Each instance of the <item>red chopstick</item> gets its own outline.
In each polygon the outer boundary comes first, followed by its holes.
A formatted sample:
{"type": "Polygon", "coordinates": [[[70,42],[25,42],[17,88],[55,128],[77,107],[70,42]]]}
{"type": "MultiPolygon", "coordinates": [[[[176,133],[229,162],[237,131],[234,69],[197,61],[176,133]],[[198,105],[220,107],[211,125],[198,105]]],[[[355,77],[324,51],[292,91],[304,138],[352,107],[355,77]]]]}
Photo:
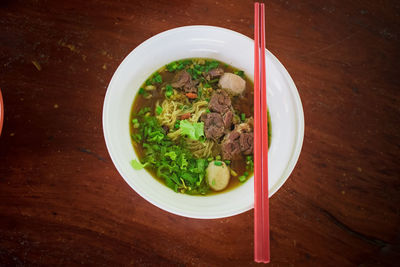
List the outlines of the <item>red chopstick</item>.
{"type": "Polygon", "coordinates": [[[263,220],[264,232],[263,230],[264,241],[265,261],[268,262],[270,261],[270,249],[269,216],[269,198],[268,175],[268,130],[267,101],[266,74],[266,65],[265,61],[266,57],[265,32],[265,11],[264,2],[261,5],[261,101],[262,105],[261,105],[262,139],[262,178],[263,196],[263,214],[264,222],[263,220]]]}
{"type": "Polygon", "coordinates": [[[269,263],[270,259],[269,226],[269,206],[268,183],[268,140],[266,91],[265,62],[265,8],[263,3],[260,4],[256,2],[255,5],[255,47],[254,54],[255,58],[254,93],[254,175],[255,179],[254,186],[254,230],[254,260],[257,262],[269,263]]]}
{"type": "Polygon", "coordinates": [[[263,249],[262,234],[263,230],[262,223],[262,194],[261,167],[261,147],[262,139],[261,141],[260,100],[260,73],[259,50],[259,15],[260,15],[258,2],[255,3],[254,24],[254,98],[254,258],[256,262],[260,262],[263,249]]]}

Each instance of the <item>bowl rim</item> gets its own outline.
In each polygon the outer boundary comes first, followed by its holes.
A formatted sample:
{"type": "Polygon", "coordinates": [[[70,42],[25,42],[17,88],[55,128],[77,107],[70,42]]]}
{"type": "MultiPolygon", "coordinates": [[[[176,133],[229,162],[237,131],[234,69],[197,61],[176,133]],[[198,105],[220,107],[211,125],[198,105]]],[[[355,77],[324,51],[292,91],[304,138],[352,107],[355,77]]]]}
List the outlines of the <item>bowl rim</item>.
{"type": "MultiPolygon", "coordinates": [[[[111,91],[110,89],[117,78],[118,74],[125,65],[127,58],[134,54],[136,49],[148,44],[173,32],[196,29],[209,29],[225,31],[242,38],[244,38],[253,43],[255,41],[247,36],[238,32],[225,28],[215,26],[203,25],[189,25],[170,29],[159,33],[147,39],[133,49],[129,53],[122,61],[114,73],[107,88],[104,100],[102,121],[103,127],[103,134],[108,152],[113,163],[120,175],[137,194],[158,208],[166,211],[170,213],[190,218],[207,219],[215,219],[233,216],[247,211],[253,208],[254,202],[250,205],[244,207],[228,214],[221,212],[221,214],[217,216],[214,215],[210,216],[195,216],[181,213],[168,207],[161,205],[150,196],[138,191],[124,178],[122,168],[110,152],[111,140],[107,140],[106,117],[106,112],[109,102],[111,91]]],[[[294,107],[297,114],[297,124],[295,128],[297,132],[293,149],[285,170],[282,175],[280,181],[278,181],[269,193],[269,197],[276,193],[279,189],[286,181],[290,175],[299,159],[303,143],[304,135],[304,114],[301,99],[296,86],[293,80],[288,72],[281,62],[267,49],[265,50],[282,71],[282,73],[287,82],[290,91],[295,100],[295,105],[294,107]]]]}

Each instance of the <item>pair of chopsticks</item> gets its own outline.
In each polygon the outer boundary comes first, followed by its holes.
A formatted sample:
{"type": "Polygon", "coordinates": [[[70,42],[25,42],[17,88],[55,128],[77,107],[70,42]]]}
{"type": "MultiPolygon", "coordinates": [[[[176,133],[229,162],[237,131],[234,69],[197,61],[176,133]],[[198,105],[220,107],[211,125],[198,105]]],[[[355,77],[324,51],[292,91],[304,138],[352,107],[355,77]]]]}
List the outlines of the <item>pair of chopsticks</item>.
{"type": "Polygon", "coordinates": [[[265,57],[265,10],[264,3],[255,3],[254,52],[254,133],[254,223],[254,258],[255,262],[260,262],[267,263],[270,261],[269,222],[269,205],[268,182],[268,140],[267,115],[265,57]]]}

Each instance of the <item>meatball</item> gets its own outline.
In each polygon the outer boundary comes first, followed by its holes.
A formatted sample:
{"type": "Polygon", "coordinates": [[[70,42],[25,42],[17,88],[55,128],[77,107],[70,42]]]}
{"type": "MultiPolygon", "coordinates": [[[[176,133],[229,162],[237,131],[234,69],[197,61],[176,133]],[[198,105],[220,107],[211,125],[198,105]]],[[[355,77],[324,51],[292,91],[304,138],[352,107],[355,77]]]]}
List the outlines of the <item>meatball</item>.
{"type": "Polygon", "coordinates": [[[224,189],[228,186],[230,178],[230,173],[229,169],[224,162],[220,161],[211,161],[206,170],[206,176],[207,182],[211,189],[215,191],[220,191],[224,189]]]}
{"type": "Polygon", "coordinates": [[[237,75],[232,73],[224,73],[221,77],[219,81],[219,86],[224,89],[229,93],[233,95],[238,95],[242,93],[245,89],[246,85],[246,81],[244,79],[237,75]]]}

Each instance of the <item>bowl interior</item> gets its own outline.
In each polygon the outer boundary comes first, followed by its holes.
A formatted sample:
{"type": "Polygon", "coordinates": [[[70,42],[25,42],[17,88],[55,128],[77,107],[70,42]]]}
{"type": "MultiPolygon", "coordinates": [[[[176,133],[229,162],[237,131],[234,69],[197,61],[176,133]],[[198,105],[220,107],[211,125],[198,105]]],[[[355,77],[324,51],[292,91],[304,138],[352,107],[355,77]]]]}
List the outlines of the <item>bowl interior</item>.
{"type": "MultiPolygon", "coordinates": [[[[164,65],[173,61],[185,58],[213,58],[243,70],[249,78],[253,79],[254,60],[253,55],[253,41],[249,38],[233,31],[221,28],[208,26],[190,26],[173,29],[159,34],[147,40],[132,51],[124,60],[115,73],[109,85],[104,103],[103,116],[103,126],[106,143],[111,157],[120,174],[131,187],[144,198],[161,209],[183,216],[197,218],[217,218],[231,216],[248,210],[253,207],[253,177],[236,189],[227,192],[209,196],[192,196],[176,193],[158,182],[145,170],[135,171],[130,165],[131,160],[137,158],[131,144],[129,128],[129,117],[134,98],[141,84],[155,71],[164,65]]],[[[295,85],[286,70],[272,54],[267,51],[267,99],[271,117],[272,131],[271,146],[269,152],[269,195],[274,194],[285,181],[294,167],[299,155],[302,143],[304,131],[303,113],[300,100],[295,85]]]]}

